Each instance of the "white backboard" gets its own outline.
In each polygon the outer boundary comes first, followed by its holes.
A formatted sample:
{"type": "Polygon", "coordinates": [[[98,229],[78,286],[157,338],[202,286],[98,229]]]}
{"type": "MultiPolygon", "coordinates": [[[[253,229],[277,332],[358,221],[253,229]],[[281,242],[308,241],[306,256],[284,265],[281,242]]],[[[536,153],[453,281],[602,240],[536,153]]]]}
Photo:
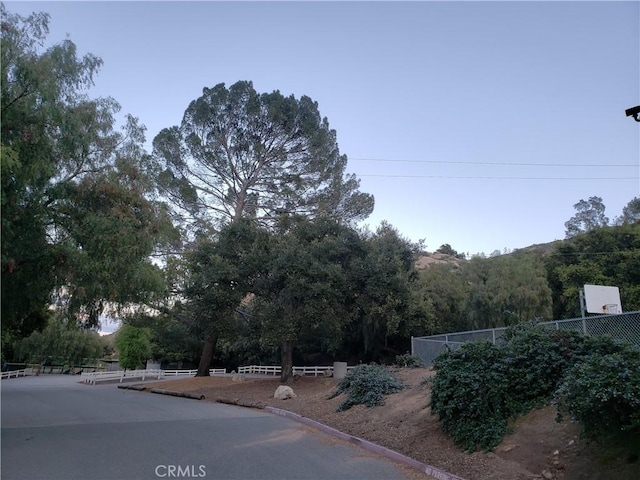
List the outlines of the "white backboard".
{"type": "Polygon", "coordinates": [[[620,297],[619,288],[611,286],[589,285],[584,284],[584,294],[587,313],[604,314],[613,314],[622,313],[622,307],[620,297]]]}

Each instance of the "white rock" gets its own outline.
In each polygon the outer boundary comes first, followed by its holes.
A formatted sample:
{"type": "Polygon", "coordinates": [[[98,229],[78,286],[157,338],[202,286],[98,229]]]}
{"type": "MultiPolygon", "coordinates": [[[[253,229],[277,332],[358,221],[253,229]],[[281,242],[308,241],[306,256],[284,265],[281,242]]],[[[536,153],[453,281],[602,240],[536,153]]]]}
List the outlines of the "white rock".
{"type": "Polygon", "coordinates": [[[297,397],[292,388],[288,386],[284,385],[280,385],[276,390],[274,394],[274,399],[284,400],[297,397]]]}

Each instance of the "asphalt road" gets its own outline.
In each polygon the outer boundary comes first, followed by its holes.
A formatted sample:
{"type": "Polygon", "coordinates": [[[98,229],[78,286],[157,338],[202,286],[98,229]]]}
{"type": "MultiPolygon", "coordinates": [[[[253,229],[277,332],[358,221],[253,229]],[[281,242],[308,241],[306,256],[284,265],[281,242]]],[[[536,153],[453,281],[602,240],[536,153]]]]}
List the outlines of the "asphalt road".
{"type": "Polygon", "coordinates": [[[6,480],[134,480],[183,478],[257,480],[284,479],[326,480],[349,479],[406,479],[392,462],[373,456],[354,446],[340,442],[292,420],[258,410],[119,389],[114,384],[93,386],[78,383],[79,377],[59,375],[43,375],[1,381],[1,479],[6,480]]]}

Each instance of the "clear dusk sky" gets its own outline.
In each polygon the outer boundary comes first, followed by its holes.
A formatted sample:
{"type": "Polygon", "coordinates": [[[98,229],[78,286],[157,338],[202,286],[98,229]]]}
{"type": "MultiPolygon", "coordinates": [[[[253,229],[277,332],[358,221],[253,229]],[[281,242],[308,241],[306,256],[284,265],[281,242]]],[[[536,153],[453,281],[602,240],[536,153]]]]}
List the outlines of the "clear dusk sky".
{"type": "Polygon", "coordinates": [[[26,2],[4,2],[9,12],[24,15],[36,10],[51,13],[49,40],[57,43],[68,35],[83,53],[91,52],[104,60],[91,96],[111,96],[147,126],[148,144],[162,128],[178,125],[189,102],[200,96],[204,87],[250,79],[259,93],[278,90],[285,95],[308,96],[319,103],[320,112],[337,132],[340,151],[349,157],[348,171],[361,178],[361,190],[375,195],[375,211],[366,223],[373,228],[385,219],[414,242],[423,238],[430,252],[446,242],[460,252],[474,253],[519,248],[564,238],[564,222],[574,214],[573,204],[594,195],[602,197],[612,220],[633,197],[640,195],[640,124],[625,116],[625,109],[640,104],[640,1],[631,2],[233,2],[26,2]]]}

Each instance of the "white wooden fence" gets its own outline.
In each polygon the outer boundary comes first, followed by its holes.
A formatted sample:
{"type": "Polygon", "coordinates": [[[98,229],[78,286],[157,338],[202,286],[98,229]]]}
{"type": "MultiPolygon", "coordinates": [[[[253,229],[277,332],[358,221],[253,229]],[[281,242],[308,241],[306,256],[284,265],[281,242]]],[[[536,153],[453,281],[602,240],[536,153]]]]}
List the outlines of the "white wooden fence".
{"type": "MultiPolygon", "coordinates": [[[[194,369],[192,370],[163,370],[165,376],[195,376],[198,370],[194,369]]],[[[218,368],[216,369],[210,369],[209,372],[210,375],[221,375],[226,374],[226,368],[218,368]]]]}
{"type": "MultiPolygon", "coordinates": [[[[299,367],[293,366],[293,375],[310,376],[323,376],[333,372],[333,366],[311,366],[299,367]]],[[[281,375],[281,366],[272,366],[252,365],[250,366],[239,367],[238,372],[240,374],[256,374],[277,375],[281,375]]],[[[356,366],[347,367],[347,371],[352,370],[356,366]]]]}
{"type": "MultiPolygon", "coordinates": [[[[166,377],[187,376],[195,376],[198,370],[172,370],[150,369],[144,370],[135,370],[103,372],[89,372],[81,374],[81,382],[95,385],[97,382],[118,380],[121,382],[125,379],[130,379],[139,378],[144,381],[147,378],[154,378],[161,379],[166,377]]],[[[218,369],[209,369],[210,375],[219,375],[227,373],[225,368],[218,369]]]]}
{"type": "Polygon", "coordinates": [[[19,370],[3,372],[2,371],[0,379],[17,378],[23,376],[32,375],[33,373],[33,368],[29,367],[29,368],[19,370]]]}
{"type": "MultiPolygon", "coordinates": [[[[144,380],[148,378],[152,378],[161,379],[167,377],[196,376],[197,370],[178,370],[142,369],[140,370],[131,370],[82,372],[80,378],[81,382],[94,385],[98,382],[105,381],[112,381],[117,380],[121,382],[125,379],[139,379],[144,380]]],[[[281,366],[250,365],[250,366],[239,367],[238,374],[254,374],[271,375],[275,376],[281,374],[281,366]]],[[[294,375],[309,376],[323,376],[333,373],[333,366],[313,366],[295,367],[294,365],[293,370],[294,375]]],[[[30,375],[34,375],[34,369],[30,367],[25,369],[6,372],[2,372],[1,379],[30,375]]],[[[222,375],[226,374],[226,368],[216,368],[208,370],[210,375],[222,375]]],[[[346,370],[351,371],[355,366],[348,366],[346,370]]]]}

